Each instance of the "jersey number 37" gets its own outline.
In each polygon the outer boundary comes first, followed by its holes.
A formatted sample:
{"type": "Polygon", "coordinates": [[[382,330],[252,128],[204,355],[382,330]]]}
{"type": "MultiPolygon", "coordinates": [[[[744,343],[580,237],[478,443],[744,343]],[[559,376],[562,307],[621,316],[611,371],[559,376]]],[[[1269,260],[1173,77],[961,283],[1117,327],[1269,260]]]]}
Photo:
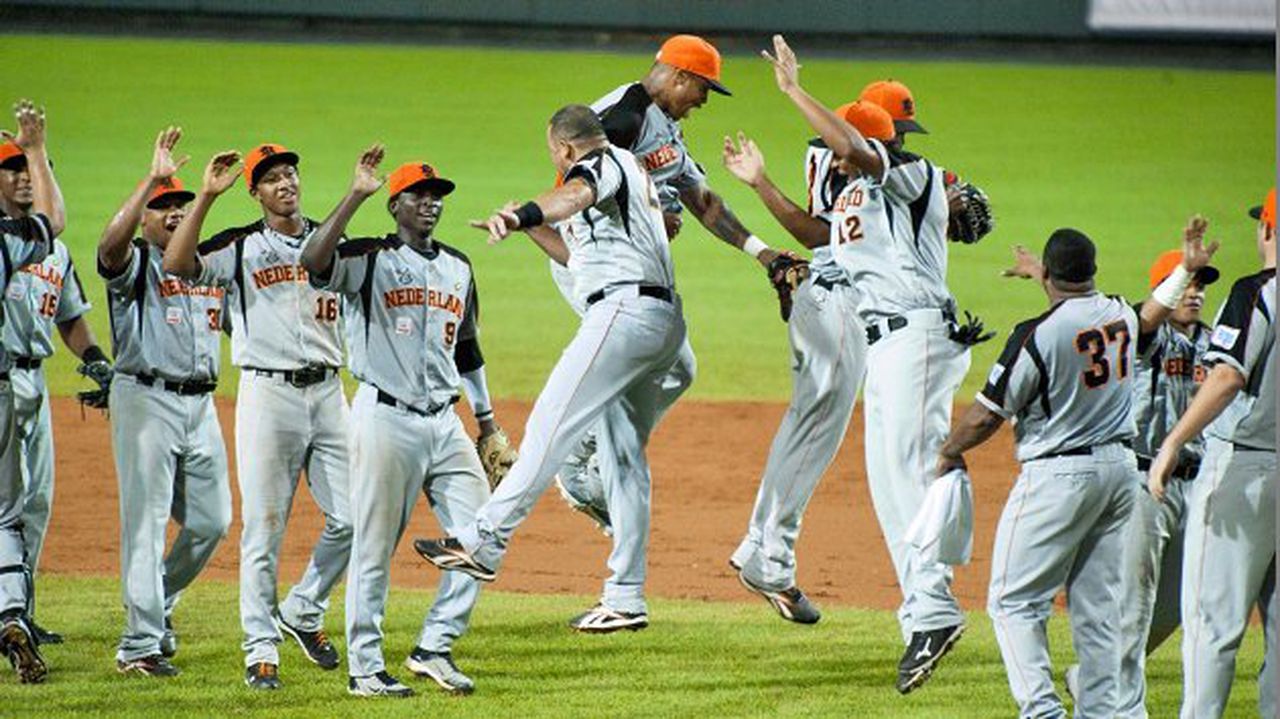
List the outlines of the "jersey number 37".
{"type": "Polygon", "coordinates": [[[1080,332],[1075,339],[1075,347],[1079,353],[1086,356],[1090,363],[1082,373],[1082,379],[1087,388],[1094,389],[1101,387],[1108,383],[1113,376],[1112,363],[1108,356],[1110,347],[1116,347],[1116,368],[1115,377],[1117,381],[1124,381],[1130,373],[1130,359],[1129,355],[1130,335],[1127,325],[1122,319],[1098,328],[1094,328],[1080,332]]]}

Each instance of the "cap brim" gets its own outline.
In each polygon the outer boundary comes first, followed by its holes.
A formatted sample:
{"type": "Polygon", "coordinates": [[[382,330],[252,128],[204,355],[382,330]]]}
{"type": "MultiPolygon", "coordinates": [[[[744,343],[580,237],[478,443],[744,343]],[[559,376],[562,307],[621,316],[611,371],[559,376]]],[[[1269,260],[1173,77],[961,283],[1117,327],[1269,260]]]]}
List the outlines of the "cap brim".
{"type": "Polygon", "coordinates": [[[291,150],[274,154],[267,157],[260,161],[254,168],[252,173],[251,184],[256,185],[267,171],[279,164],[288,164],[297,167],[301,158],[291,150]]]}
{"type": "Polygon", "coordinates": [[[1218,280],[1220,276],[1219,270],[1212,266],[1206,266],[1197,271],[1195,275],[1196,280],[1202,285],[1206,286],[1212,284],[1218,280]]]}
{"type": "Polygon", "coordinates": [[[18,171],[26,167],[27,161],[25,155],[16,155],[6,159],[2,162],[0,162],[0,169],[18,171]]]}
{"type": "Polygon", "coordinates": [[[709,88],[716,93],[726,96],[732,96],[732,92],[719,82],[716,80],[702,76],[699,76],[707,82],[709,88]]]}
{"type": "Polygon", "coordinates": [[[157,209],[153,206],[159,201],[174,198],[180,198],[184,204],[195,199],[195,194],[187,190],[175,190],[166,192],[152,198],[146,203],[146,207],[150,209],[157,209]]]}
{"type": "Polygon", "coordinates": [[[929,134],[926,129],[913,119],[903,119],[901,120],[894,120],[895,131],[899,134],[913,133],[922,134],[929,134]]]}
{"type": "Polygon", "coordinates": [[[443,197],[452,193],[456,188],[455,183],[445,178],[429,178],[411,184],[403,188],[392,197],[397,196],[405,191],[417,188],[426,189],[438,197],[443,197]]]}

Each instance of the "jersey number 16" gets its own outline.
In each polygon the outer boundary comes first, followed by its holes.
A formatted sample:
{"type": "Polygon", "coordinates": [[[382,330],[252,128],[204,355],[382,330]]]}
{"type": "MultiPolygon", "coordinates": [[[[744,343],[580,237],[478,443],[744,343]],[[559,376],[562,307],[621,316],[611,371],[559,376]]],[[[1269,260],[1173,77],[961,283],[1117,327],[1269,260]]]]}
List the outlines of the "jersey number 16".
{"type": "Polygon", "coordinates": [[[1118,367],[1116,374],[1117,381],[1122,381],[1129,375],[1129,353],[1130,335],[1127,324],[1122,319],[1099,328],[1094,328],[1079,333],[1074,341],[1078,353],[1088,355],[1091,365],[1082,372],[1082,379],[1087,388],[1094,389],[1104,386],[1111,378],[1111,362],[1107,356],[1107,348],[1118,340],[1119,344],[1117,355],[1118,367]]]}

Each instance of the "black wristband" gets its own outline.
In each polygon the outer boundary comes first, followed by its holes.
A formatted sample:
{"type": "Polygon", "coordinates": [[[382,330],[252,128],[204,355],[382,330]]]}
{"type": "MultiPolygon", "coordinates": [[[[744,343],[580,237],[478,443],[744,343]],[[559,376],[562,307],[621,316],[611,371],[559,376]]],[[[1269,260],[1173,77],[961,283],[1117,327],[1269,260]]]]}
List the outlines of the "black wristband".
{"type": "Polygon", "coordinates": [[[529,201],[514,211],[519,223],[519,229],[528,228],[542,225],[544,221],[544,216],[540,207],[533,201],[529,201]]]}
{"type": "Polygon", "coordinates": [[[85,349],[81,356],[81,361],[87,364],[98,361],[109,362],[109,359],[97,345],[92,345],[85,349]]]}

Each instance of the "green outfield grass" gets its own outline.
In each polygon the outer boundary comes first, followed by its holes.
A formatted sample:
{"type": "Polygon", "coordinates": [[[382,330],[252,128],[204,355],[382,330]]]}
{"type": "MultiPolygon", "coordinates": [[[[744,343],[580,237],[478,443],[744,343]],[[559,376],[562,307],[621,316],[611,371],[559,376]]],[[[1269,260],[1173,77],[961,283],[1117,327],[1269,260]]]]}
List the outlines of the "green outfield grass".
{"type": "MultiPolygon", "coordinates": [[[[482,290],[484,345],[493,392],[500,397],[533,397],[577,324],[548,279],[545,259],[524,239],[489,249],[464,222],[511,198],[526,198],[548,185],[553,174],[542,141],[545,119],[563,102],[591,100],[646,71],[650,55],[467,48],[285,44],[297,38],[282,35],[280,44],[13,36],[4,39],[8,63],[2,100],[30,95],[49,109],[52,151],[69,206],[69,241],[94,300],[104,298],[93,272],[92,248],[102,227],[145,170],[154,134],[167,123],[181,123],[187,134],[182,150],[196,158],[181,176],[193,184],[212,152],[271,140],[296,148],[302,155],[306,213],[323,218],[344,190],[357,152],[375,140],[387,143],[390,163],[426,158],[458,182],[439,234],[473,256],[482,290]]],[[[913,86],[921,120],[934,134],[911,137],[910,147],[984,185],[995,205],[999,228],[978,247],[953,247],[950,281],[961,303],[1004,334],[1017,320],[1040,312],[1045,302],[1035,285],[998,278],[1014,243],[1038,246],[1054,227],[1081,227],[1100,243],[1101,286],[1137,299],[1146,293],[1146,268],[1157,252],[1176,245],[1185,218],[1198,211],[1213,220],[1211,235],[1224,241],[1220,264],[1229,279],[1254,268],[1253,223],[1243,214],[1274,182],[1274,76],[1265,73],[915,61],[808,59],[801,42],[802,78],[813,93],[833,104],[849,100],[869,80],[893,75],[913,86]]],[[[673,251],[701,370],[692,397],[786,399],[790,386],[786,337],[770,291],[755,263],[717,241],[690,220],[673,251]]],[[[810,132],[775,87],[767,64],[755,57],[731,57],[725,63],[724,80],[735,97],[715,97],[685,125],[690,147],[746,224],[773,244],[795,247],[750,194],[719,165],[720,137],[739,128],[759,140],[776,178],[799,198],[803,146],[810,132]]],[[[209,231],[255,219],[256,208],[239,185],[212,212],[209,231]]],[[[352,222],[356,233],[383,232],[389,221],[376,198],[352,222]]],[[[974,390],[999,350],[999,339],[978,349],[966,390],[974,390]]],[[[54,363],[52,386],[63,393],[78,385],[66,356],[54,363]]],[[[100,307],[93,315],[94,327],[105,336],[108,322],[100,307]]],[[[1220,285],[1210,297],[1211,309],[1226,292],[1220,285]]]]}
{"type": "MultiPolygon", "coordinates": [[[[41,579],[41,620],[68,635],[68,644],[46,648],[52,672],[46,686],[19,686],[8,669],[0,670],[0,697],[37,699],[44,715],[187,717],[257,712],[275,717],[421,716],[443,711],[448,716],[769,716],[932,717],[985,719],[1016,714],[990,625],[984,613],[970,613],[970,630],[928,686],[904,698],[892,689],[901,645],[892,613],[826,606],[822,623],[806,628],[781,621],[762,602],[726,603],[657,600],[650,604],[652,626],[643,632],[604,636],[575,635],[564,626],[565,620],[591,602],[585,597],[485,593],[476,609],[472,631],[457,644],[455,658],[478,682],[477,694],[465,699],[445,697],[398,666],[414,642],[430,593],[396,588],[388,606],[386,656],[392,672],[425,694],[403,702],[353,699],[344,694],[344,671],[325,672],[306,662],[296,645],[282,647],[282,692],[264,696],[244,688],[235,584],[197,581],[174,614],[182,644],[175,662],[184,673],[173,681],[119,677],[113,667],[114,646],[123,622],[115,579],[50,576],[41,579]]],[[[1181,690],[1177,636],[1153,656],[1149,667],[1151,716],[1174,716],[1181,690]]],[[[1242,646],[1229,717],[1256,714],[1255,674],[1261,660],[1261,633],[1255,626],[1242,646]]],[[[1054,663],[1059,674],[1072,659],[1066,616],[1058,615],[1050,623],[1054,663]]],[[[342,588],[338,588],[329,622],[341,650],[342,588]]]]}

